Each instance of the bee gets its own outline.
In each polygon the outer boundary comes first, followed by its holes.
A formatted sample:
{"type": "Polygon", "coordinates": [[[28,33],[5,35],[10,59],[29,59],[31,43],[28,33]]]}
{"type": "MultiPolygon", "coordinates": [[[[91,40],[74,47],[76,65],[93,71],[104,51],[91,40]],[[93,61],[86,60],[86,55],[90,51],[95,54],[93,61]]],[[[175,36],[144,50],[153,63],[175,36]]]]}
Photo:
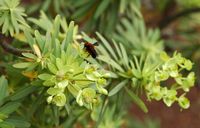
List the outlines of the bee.
{"type": "Polygon", "coordinates": [[[96,53],[95,46],[99,45],[97,43],[97,42],[93,44],[88,42],[85,42],[84,45],[85,50],[94,58],[98,57],[97,56],[97,51],[96,53]]]}

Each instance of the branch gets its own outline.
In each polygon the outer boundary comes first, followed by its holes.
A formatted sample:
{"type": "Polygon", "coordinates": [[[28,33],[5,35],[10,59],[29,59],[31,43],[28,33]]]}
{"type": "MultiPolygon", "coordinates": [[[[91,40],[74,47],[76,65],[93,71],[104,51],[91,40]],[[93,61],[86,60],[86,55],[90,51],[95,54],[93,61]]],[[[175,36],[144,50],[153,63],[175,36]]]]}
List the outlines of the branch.
{"type": "Polygon", "coordinates": [[[22,56],[22,53],[27,52],[25,53],[30,52],[32,51],[28,50],[22,50],[14,47],[9,44],[11,42],[12,42],[13,39],[9,37],[5,37],[4,35],[0,34],[0,40],[1,40],[0,44],[1,46],[4,50],[5,51],[14,55],[18,56],[22,56]]]}
{"type": "Polygon", "coordinates": [[[169,17],[167,17],[162,20],[161,21],[159,25],[159,28],[162,29],[166,27],[171,23],[179,18],[180,18],[187,15],[194,13],[199,13],[200,12],[200,8],[190,8],[192,9],[188,9],[174,15],[169,17]]]}

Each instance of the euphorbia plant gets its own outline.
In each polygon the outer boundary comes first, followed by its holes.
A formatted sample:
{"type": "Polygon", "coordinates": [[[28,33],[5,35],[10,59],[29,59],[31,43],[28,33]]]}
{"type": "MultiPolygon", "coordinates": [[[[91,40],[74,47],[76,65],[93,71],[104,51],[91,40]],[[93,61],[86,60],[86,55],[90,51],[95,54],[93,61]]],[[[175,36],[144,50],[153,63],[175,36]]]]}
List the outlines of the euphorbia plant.
{"type": "MultiPolygon", "coordinates": [[[[78,26],[72,21],[68,24],[65,17],[58,15],[53,19],[49,17],[42,11],[40,13],[40,18],[31,18],[25,19],[26,15],[23,8],[19,4],[19,0],[0,0],[0,6],[1,44],[3,49],[20,57],[15,57],[11,55],[2,56],[3,60],[0,62],[1,66],[5,68],[5,72],[0,79],[0,127],[4,128],[9,127],[70,127],[77,125],[78,123],[91,122],[92,127],[120,127],[125,123],[121,120],[125,112],[119,113],[125,106],[121,105],[127,102],[132,103],[131,99],[145,112],[149,111],[140,98],[141,92],[145,93],[148,100],[162,100],[167,106],[171,106],[176,100],[182,109],[186,109],[191,105],[185,95],[194,84],[195,78],[195,74],[191,71],[193,63],[189,60],[185,58],[179,53],[175,52],[171,58],[163,49],[163,42],[160,38],[160,34],[158,30],[146,30],[139,12],[136,13],[141,18],[136,17],[134,21],[130,21],[123,19],[122,22],[126,29],[122,27],[117,27],[118,32],[114,32],[110,38],[115,38],[111,41],[107,41],[98,31],[94,39],[78,29],[78,26]],[[100,45],[95,47],[98,53],[97,58],[93,58],[84,46],[85,42],[95,43],[97,40],[100,45]],[[171,86],[165,81],[173,79],[174,83],[171,86]],[[187,70],[189,74],[185,76],[183,70],[187,70]],[[20,50],[9,44],[14,43],[20,50]],[[120,118],[113,118],[116,114],[120,118]],[[182,90],[182,95],[177,91],[182,90]],[[133,25],[136,22],[139,26],[133,25]],[[111,123],[105,120],[111,120],[111,123]]],[[[98,19],[100,11],[98,9],[94,16],[98,19]]],[[[131,12],[137,8],[131,4],[131,12]]],[[[123,8],[120,12],[124,14],[123,8]]],[[[113,3],[107,3],[108,5],[113,3]]]]}

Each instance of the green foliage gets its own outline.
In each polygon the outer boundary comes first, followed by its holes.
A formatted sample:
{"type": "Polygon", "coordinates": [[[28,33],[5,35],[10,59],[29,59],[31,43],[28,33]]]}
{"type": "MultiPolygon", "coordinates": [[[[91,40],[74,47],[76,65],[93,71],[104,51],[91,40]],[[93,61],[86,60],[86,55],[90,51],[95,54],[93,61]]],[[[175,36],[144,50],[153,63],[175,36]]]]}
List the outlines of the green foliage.
{"type": "Polygon", "coordinates": [[[18,31],[24,29],[22,28],[29,26],[26,23],[25,19],[24,18],[26,15],[23,8],[19,7],[19,0],[1,0],[0,3],[0,26],[2,26],[2,33],[4,33],[8,34],[8,31],[11,36],[13,36],[15,32],[17,34],[20,32],[18,31]]]}
{"type": "Polygon", "coordinates": [[[131,20],[124,18],[121,21],[121,25],[120,23],[117,27],[117,32],[114,36],[114,40],[115,39],[118,41],[123,43],[125,47],[131,51],[134,55],[148,54],[149,56],[154,57],[162,51],[164,47],[163,45],[163,41],[160,38],[160,33],[158,29],[152,30],[154,29],[146,29],[143,19],[135,17],[133,18],[131,18],[131,20]]]}
{"type": "MultiPolygon", "coordinates": [[[[129,57],[125,49],[121,44],[117,45],[117,43],[113,41],[115,50],[113,50],[107,41],[101,36],[97,33],[99,37],[104,45],[99,47],[99,49],[102,55],[99,55],[98,59],[102,61],[111,66],[110,68],[113,72],[117,74],[119,78],[130,80],[126,82],[124,81],[120,83],[114,88],[110,92],[109,96],[112,96],[114,92],[119,90],[128,85],[134,90],[139,90],[144,89],[149,100],[152,99],[159,100],[163,99],[164,103],[168,106],[170,106],[176,101],[180,101],[182,96],[186,105],[182,105],[179,103],[180,107],[185,109],[189,107],[188,99],[184,97],[185,93],[188,92],[191,87],[194,86],[195,79],[194,72],[191,72],[184,78],[181,71],[185,69],[189,71],[192,69],[192,62],[182,57],[180,53],[174,53],[173,57],[169,57],[165,52],[160,53],[160,55],[157,53],[148,53],[140,58],[140,61],[134,56],[134,52],[129,57]],[[163,87],[161,84],[171,78],[175,78],[175,82],[169,90],[168,87],[163,87]],[[180,90],[181,88],[185,92],[178,99],[176,90],[180,90]],[[153,62],[151,56],[155,56],[153,57],[158,59],[153,62]]],[[[134,102],[145,112],[147,112],[147,109],[142,101],[133,93],[126,89],[127,93],[131,96],[134,102]]]]}
{"type": "MultiPolygon", "coordinates": [[[[1,76],[0,79],[0,94],[1,92],[0,99],[0,127],[3,128],[14,128],[12,127],[21,128],[26,128],[30,127],[30,123],[26,122],[28,121],[19,116],[14,116],[15,112],[20,106],[21,105],[20,101],[14,100],[16,99],[11,99],[12,96],[10,95],[9,97],[8,88],[8,82],[5,76],[1,76]],[[9,100],[10,99],[12,100],[9,100]]],[[[19,95],[21,95],[21,91],[20,93],[15,93],[19,95]]]]}
{"type": "Polygon", "coordinates": [[[107,127],[112,128],[110,127],[116,128],[120,128],[123,124],[124,123],[125,123],[123,119],[124,113],[120,113],[116,115],[115,112],[116,114],[116,107],[114,106],[110,106],[112,107],[108,107],[105,111],[104,117],[98,127],[101,128],[109,128],[107,127]]]}
{"type": "MultiPolygon", "coordinates": [[[[26,68],[26,71],[36,71],[39,79],[43,81],[44,86],[48,87],[47,92],[49,95],[46,102],[55,104],[58,106],[63,106],[70,101],[70,97],[64,94],[73,95],[77,102],[80,106],[84,105],[90,109],[94,103],[98,103],[99,94],[103,94],[107,95],[107,90],[102,87],[107,83],[105,77],[109,77],[109,74],[105,74],[99,67],[92,64],[87,63],[81,56],[77,48],[80,47],[78,43],[72,44],[76,35],[76,33],[73,33],[74,29],[73,21],[71,22],[68,29],[67,23],[64,23],[64,19],[62,20],[58,15],[48,28],[46,36],[41,35],[36,29],[35,33],[33,38],[27,30],[25,34],[27,40],[29,40],[29,44],[32,49],[36,55],[29,53],[23,53],[24,59],[29,61],[25,62],[14,64],[14,67],[19,68],[26,68]],[[60,38],[59,35],[61,35],[60,30],[60,25],[65,31],[64,37],[60,38]],[[46,37],[46,40],[43,38],[46,37]],[[98,93],[98,95],[95,94],[98,93]]],[[[33,20],[38,26],[42,26],[42,24],[44,21],[49,19],[44,19],[45,14],[43,17],[39,22],[37,20],[33,20]]]]}
{"type": "Polygon", "coordinates": [[[8,83],[4,76],[1,76],[0,81],[0,86],[1,84],[0,89],[0,102],[2,102],[2,101],[8,94],[7,90],[8,88],[8,83]]]}
{"type": "Polygon", "coordinates": [[[53,14],[54,15],[59,14],[63,16],[68,16],[72,15],[70,14],[71,12],[74,8],[74,6],[70,6],[75,4],[77,3],[72,0],[65,1],[65,0],[38,0],[36,4],[34,1],[34,4],[30,5],[31,4],[26,5],[28,6],[27,9],[27,13],[29,14],[33,14],[37,12],[38,11],[42,10],[46,12],[47,14],[50,10],[53,14]]]}
{"type": "Polygon", "coordinates": [[[179,4],[183,7],[186,8],[199,7],[200,7],[200,5],[199,0],[189,0],[191,1],[185,0],[177,0],[178,4],[179,4]]]}
{"type": "MultiPolygon", "coordinates": [[[[61,0],[50,0],[40,1],[29,8],[25,6],[27,11],[33,16],[38,15],[37,9],[41,9],[39,18],[31,17],[26,18],[26,14],[19,4],[19,0],[0,0],[0,23],[2,40],[14,39],[6,44],[12,44],[18,48],[17,52],[22,52],[18,58],[10,55],[1,56],[0,67],[0,71],[4,74],[0,78],[0,127],[7,128],[18,128],[37,127],[41,128],[64,127],[76,127],[79,123],[86,127],[90,125],[102,128],[129,126],[124,118],[129,105],[133,103],[147,113],[148,109],[140,95],[145,95],[148,100],[162,100],[169,108],[173,103],[177,102],[182,109],[186,109],[190,107],[190,102],[186,95],[194,85],[195,81],[195,73],[191,71],[194,64],[179,53],[176,52],[170,57],[164,49],[164,43],[159,29],[151,29],[147,28],[141,14],[139,9],[141,5],[140,0],[119,0],[115,2],[111,0],[104,0],[100,1],[96,0],[77,1],[71,0],[67,1],[61,0]],[[91,56],[84,44],[86,42],[91,43],[90,50],[96,50],[98,54],[95,59],[91,56]],[[94,46],[95,42],[98,42],[99,46],[94,46]],[[100,31],[94,34],[93,30],[100,31]],[[83,29],[87,34],[82,32],[83,29]]],[[[153,127],[155,126],[147,121],[147,126],[153,127]]],[[[15,48],[11,47],[11,51],[16,50],[15,48]]],[[[141,128],[146,126],[139,125],[141,128]]]]}
{"type": "Polygon", "coordinates": [[[129,123],[128,127],[131,128],[160,128],[160,125],[159,120],[150,118],[151,117],[148,117],[143,120],[145,121],[141,121],[135,118],[134,118],[127,123],[129,123]]]}

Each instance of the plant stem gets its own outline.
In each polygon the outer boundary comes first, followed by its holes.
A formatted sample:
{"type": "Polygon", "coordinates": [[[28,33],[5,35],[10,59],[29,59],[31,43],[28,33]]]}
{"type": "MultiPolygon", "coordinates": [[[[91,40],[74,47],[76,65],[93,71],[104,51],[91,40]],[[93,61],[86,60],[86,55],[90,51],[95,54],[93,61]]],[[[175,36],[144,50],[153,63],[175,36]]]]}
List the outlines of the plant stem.
{"type": "Polygon", "coordinates": [[[16,48],[15,48],[8,43],[12,42],[13,39],[10,37],[5,37],[4,35],[0,34],[0,42],[1,40],[0,44],[1,46],[4,50],[5,51],[14,55],[18,56],[22,56],[22,53],[25,52],[27,53],[28,52],[32,53],[31,52],[30,50],[23,50],[16,48]]]}

